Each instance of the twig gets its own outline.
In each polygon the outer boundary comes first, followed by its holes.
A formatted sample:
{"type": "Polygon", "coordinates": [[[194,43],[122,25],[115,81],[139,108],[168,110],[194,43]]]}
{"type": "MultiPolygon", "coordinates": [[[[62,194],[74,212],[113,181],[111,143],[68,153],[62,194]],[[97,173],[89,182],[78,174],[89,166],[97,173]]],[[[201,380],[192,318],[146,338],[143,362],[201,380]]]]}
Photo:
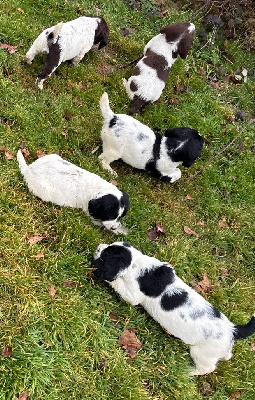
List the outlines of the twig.
{"type": "Polygon", "coordinates": [[[212,162],[214,160],[218,157],[230,147],[242,134],[247,128],[250,124],[254,123],[255,121],[254,119],[253,119],[249,121],[243,128],[233,139],[230,143],[226,146],[218,153],[213,157],[199,170],[184,181],[181,186],[182,186],[195,177],[207,168],[212,162]]]}
{"type": "Polygon", "coordinates": [[[135,59],[131,61],[130,61],[127,63],[123,65],[118,66],[115,70],[117,70],[125,68],[130,65],[131,65],[140,60],[143,56],[143,54],[140,55],[135,59]]]}
{"type": "Polygon", "coordinates": [[[211,0],[207,0],[205,4],[193,13],[187,21],[189,22],[190,21],[195,18],[195,16],[199,13],[205,8],[213,1],[211,0]]]}

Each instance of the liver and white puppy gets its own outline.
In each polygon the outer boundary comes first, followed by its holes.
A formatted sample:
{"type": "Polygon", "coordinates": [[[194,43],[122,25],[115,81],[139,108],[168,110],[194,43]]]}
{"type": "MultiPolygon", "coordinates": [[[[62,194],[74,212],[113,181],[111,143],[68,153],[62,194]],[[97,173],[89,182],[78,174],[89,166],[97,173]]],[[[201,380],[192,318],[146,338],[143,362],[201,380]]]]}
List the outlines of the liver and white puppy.
{"type": "Polygon", "coordinates": [[[171,67],[176,60],[178,55],[183,59],[185,59],[191,46],[195,32],[195,28],[194,24],[186,22],[180,22],[161,29],[160,34],[151,39],[144,48],[143,57],[134,68],[132,76],[127,80],[123,79],[124,86],[129,97],[132,101],[129,113],[133,114],[146,104],[155,102],[161,95],[166,83],[169,73],[171,67]]]}
{"type": "Polygon", "coordinates": [[[60,206],[67,206],[75,208],[80,208],[91,217],[95,225],[102,226],[116,233],[128,234],[127,228],[121,225],[120,219],[125,216],[129,208],[129,199],[127,194],[118,190],[116,186],[106,181],[97,175],[89,172],[71,163],[64,160],[59,156],[55,154],[47,155],[38,159],[28,166],[26,163],[20,149],[17,154],[20,169],[30,191],[35,195],[44,201],[48,201],[60,206]]]}
{"type": "Polygon", "coordinates": [[[61,22],[55,26],[46,29],[38,36],[25,56],[25,61],[30,64],[31,64],[35,56],[39,53],[45,54],[45,66],[39,73],[36,82],[39,89],[43,89],[43,83],[46,78],[50,76],[61,63],[68,60],[72,60],[72,65],[77,65],[82,59],[87,52],[91,49],[94,44],[99,44],[99,50],[108,43],[109,29],[104,19],[100,17],[84,16],[65,23],[61,22]]]}
{"type": "Polygon", "coordinates": [[[116,242],[110,245],[102,244],[97,247],[92,264],[95,269],[94,274],[100,279],[108,281],[114,290],[125,300],[133,305],[142,305],[151,316],[166,330],[187,344],[191,345],[190,352],[196,366],[195,370],[190,375],[201,375],[213,372],[219,360],[229,360],[232,355],[232,348],[235,340],[245,338],[255,333],[255,313],[246,325],[236,325],[229,321],[227,317],[219,311],[194,290],[187,285],[177,276],[173,267],[169,264],[143,254],[131,245],[125,242],[116,242]]]}
{"type": "Polygon", "coordinates": [[[100,107],[104,120],[101,135],[103,146],[103,152],[99,157],[104,168],[107,169],[117,176],[116,172],[110,167],[110,163],[117,159],[121,159],[128,164],[136,168],[145,170],[161,180],[172,183],[181,177],[181,170],[176,167],[180,164],[186,167],[191,166],[202,151],[203,143],[203,139],[197,131],[186,127],[170,129],[167,129],[163,137],[159,134],[154,132],[147,126],[130,116],[123,114],[116,114],[110,109],[108,96],[105,92],[100,99],[100,107]]]}

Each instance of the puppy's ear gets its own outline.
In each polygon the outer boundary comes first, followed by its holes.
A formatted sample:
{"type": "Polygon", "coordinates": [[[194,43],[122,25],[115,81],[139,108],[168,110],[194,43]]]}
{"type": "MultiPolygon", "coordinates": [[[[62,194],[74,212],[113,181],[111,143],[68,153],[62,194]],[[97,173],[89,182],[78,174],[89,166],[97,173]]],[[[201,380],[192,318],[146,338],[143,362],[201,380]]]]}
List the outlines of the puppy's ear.
{"type": "Polygon", "coordinates": [[[120,217],[120,218],[124,217],[127,213],[129,209],[130,205],[129,198],[128,194],[126,192],[122,192],[122,196],[120,200],[120,207],[123,207],[124,209],[121,216],[120,217]]]}
{"type": "Polygon", "coordinates": [[[124,246],[116,245],[110,245],[105,249],[101,252],[100,257],[92,262],[92,268],[98,268],[94,271],[94,275],[100,279],[105,280],[110,282],[114,281],[117,277],[122,275],[126,269],[130,266],[132,260],[132,256],[130,251],[128,247],[124,246]]]}
{"type": "Polygon", "coordinates": [[[95,32],[94,44],[98,44],[99,42],[99,46],[98,49],[100,49],[107,45],[109,36],[109,30],[108,26],[106,22],[102,17],[101,20],[95,32]]]}
{"type": "Polygon", "coordinates": [[[193,40],[195,32],[194,30],[190,32],[187,31],[187,32],[182,38],[178,44],[178,46],[177,51],[181,58],[184,59],[186,58],[189,51],[191,47],[193,40]]]}
{"type": "Polygon", "coordinates": [[[102,221],[114,220],[118,217],[119,207],[119,201],[116,196],[115,196],[111,194],[107,194],[98,198],[90,200],[88,206],[89,215],[95,219],[98,219],[102,221]]]}

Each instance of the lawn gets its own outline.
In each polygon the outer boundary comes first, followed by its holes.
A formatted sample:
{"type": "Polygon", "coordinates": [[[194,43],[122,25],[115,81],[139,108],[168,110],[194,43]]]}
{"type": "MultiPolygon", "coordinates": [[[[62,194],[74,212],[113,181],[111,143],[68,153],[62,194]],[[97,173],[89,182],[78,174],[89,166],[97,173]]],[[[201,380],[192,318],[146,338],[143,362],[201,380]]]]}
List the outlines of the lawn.
{"type": "MultiPolygon", "coordinates": [[[[8,48],[0,48],[0,159],[1,163],[0,196],[0,380],[0,400],[26,399],[33,400],[108,400],[113,399],[152,400],[200,400],[206,398],[214,400],[254,400],[255,352],[255,336],[236,342],[231,361],[219,363],[214,373],[200,377],[190,377],[188,373],[192,365],[188,346],[167,334],[141,307],[133,307],[120,298],[107,284],[92,277],[91,261],[93,253],[98,243],[112,243],[125,237],[97,228],[81,210],[44,203],[30,193],[19,171],[15,153],[20,147],[29,151],[26,161],[29,165],[41,153],[57,153],[67,160],[110,181],[114,178],[101,167],[98,157],[101,151],[100,133],[102,122],[99,106],[100,95],[107,90],[112,108],[117,113],[127,113],[130,104],[121,80],[130,76],[133,66],[117,69],[140,55],[145,45],[165,25],[188,19],[193,10],[174,2],[146,0],[138,2],[121,0],[87,1],[65,0],[31,1],[3,0],[0,5],[0,43],[18,47],[9,53],[8,48]],[[64,62],[44,84],[44,91],[35,88],[35,79],[42,66],[43,56],[38,56],[31,66],[22,61],[33,41],[43,29],[62,20],[67,21],[87,14],[104,16],[110,28],[109,44],[102,50],[92,49],[77,67],[64,62]],[[130,358],[118,344],[118,339],[126,328],[133,328],[142,345],[135,358],[130,358]],[[126,28],[129,34],[124,37],[122,28],[126,28]]],[[[247,323],[254,311],[255,282],[254,277],[254,151],[254,106],[255,82],[254,53],[245,48],[240,39],[231,40],[209,33],[204,43],[197,34],[186,60],[178,59],[171,69],[167,84],[159,101],[133,116],[161,134],[168,128],[187,126],[198,130],[206,140],[202,154],[190,169],[182,168],[183,177],[173,184],[163,183],[117,160],[112,166],[118,173],[117,186],[129,194],[131,207],[123,222],[131,230],[126,240],[146,254],[171,263],[180,277],[192,287],[207,276],[211,287],[202,294],[236,324],[247,323]],[[146,235],[156,224],[162,225],[165,232],[153,241],[146,235]],[[248,72],[247,81],[235,79],[245,68],[248,72]],[[185,233],[184,226],[190,228],[195,234],[185,233]]],[[[202,17],[198,15],[193,21],[198,32],[202,26],[202,17]]]]}

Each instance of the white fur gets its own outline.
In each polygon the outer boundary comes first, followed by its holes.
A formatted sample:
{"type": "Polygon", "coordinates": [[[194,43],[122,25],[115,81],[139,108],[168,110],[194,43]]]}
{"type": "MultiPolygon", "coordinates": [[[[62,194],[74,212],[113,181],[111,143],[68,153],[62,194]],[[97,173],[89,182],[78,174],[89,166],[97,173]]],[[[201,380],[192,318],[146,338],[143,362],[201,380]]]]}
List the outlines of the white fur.
{"type": "MultiPolygon", "coordinates": [[[[104,121],[101,133],[101,137],[103,144],[103,151],[99,158],[101,160],[103,168],[108,169],[115,177],[118,174],[110,167],[110,163],[116,160],[121,159],[125,162],[133,167],[144,170],[147,162],[152,156],[155,139],[155,133],[147,126],[130,116],[123,114],[114,114],[109,105],[109,101],[107,93],[105,91],[100,100],[100,106],[104,121]],[[115,115],[118,117],[118,123],[111,128],[109,126],[109,122],[115,115]],[[139,140],[139,135],[143,135],[143,140],[139,140]]],[[[176,167],[182,162],[172,162],[167,153],[167,150],[165,144],[166,138],[162,136],[162,140],[160,150],[160,157],[157,161],[157,168],[161,174],[170,178],[172,183],[181,177],[181,171],[176,167]]]]}
{"type": "MultiPolygon", "coordinates": [[[[59,155],[55,154],[47,155],[38,159],[28,166],[26,163],[21,151],[19,149],[17,156],[21,173],[24,177],[30,191],[35,195],[44,201],[50,202],[60,206],[67,206],[75,208],[81,208],[89,216],[88,205],[90,200],[95,199],[107,194],[113,194],[117,199],[121,198],[122,194],[116,186],[106,181],[97,175],[83,169],[69,162],[62,159],[59,155]]],[[[116,220],[106,221],[93,220],[94,225],[103,226],[107,229],[111,230],[115,233],[128,233],[127,227],[122,226],[120,222],[116,220]]]]}

